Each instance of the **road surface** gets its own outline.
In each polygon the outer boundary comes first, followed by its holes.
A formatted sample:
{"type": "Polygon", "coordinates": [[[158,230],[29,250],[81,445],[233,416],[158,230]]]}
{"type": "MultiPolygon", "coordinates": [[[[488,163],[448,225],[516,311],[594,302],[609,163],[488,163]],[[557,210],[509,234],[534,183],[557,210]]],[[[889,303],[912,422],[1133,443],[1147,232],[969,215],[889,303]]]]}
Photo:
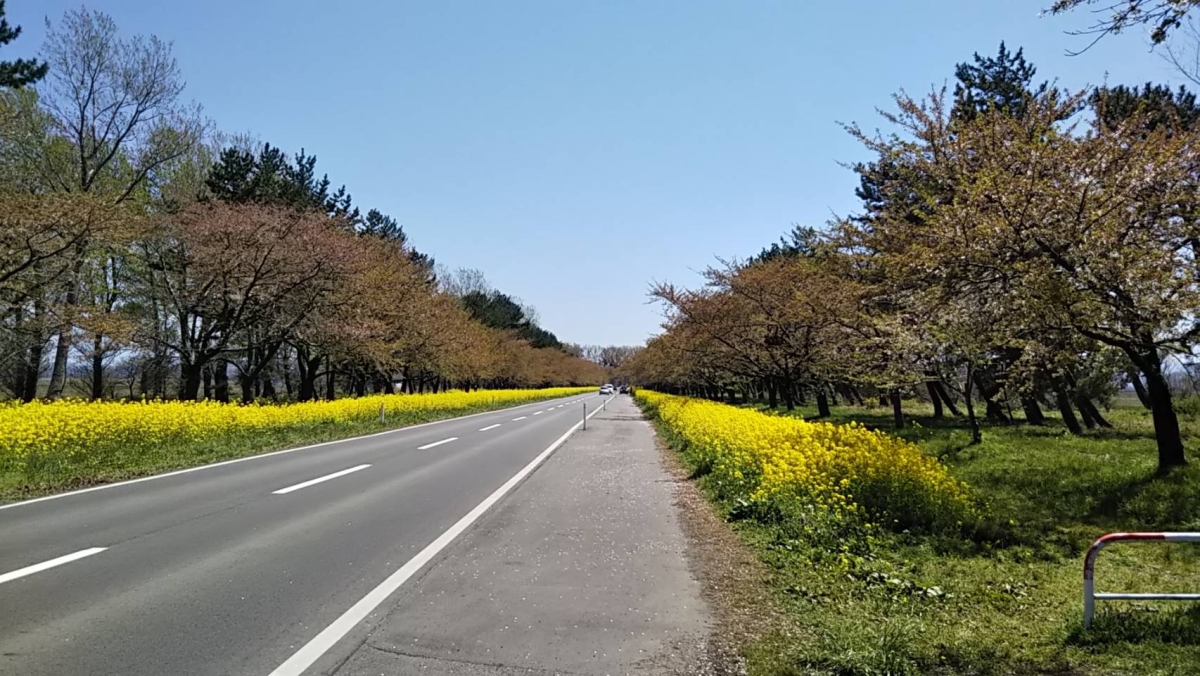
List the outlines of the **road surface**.
{"type": "Polygon", "coordinates": [[[368,620],[392,608],[386,601],[414,574],[438,567],[438,555],[535,469],[580,421],[584,402],[594,411],[604,399],[589,395],[539,403],[108,487],[0,507],[0,673],[28,675],[298,674],[320,673],[334,648],[368,620]]]}

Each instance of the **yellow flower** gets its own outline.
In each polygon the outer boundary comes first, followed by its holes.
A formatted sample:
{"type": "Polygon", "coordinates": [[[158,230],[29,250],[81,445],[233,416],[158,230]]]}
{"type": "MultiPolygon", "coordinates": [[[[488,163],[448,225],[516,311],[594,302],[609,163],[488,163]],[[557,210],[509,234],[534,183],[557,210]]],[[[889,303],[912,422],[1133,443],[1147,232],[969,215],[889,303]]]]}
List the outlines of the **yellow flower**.
{"type": "Polygon", "coordinates": [[[957,523],[974,508],[966,487],[950,476],[945,467],[911,443],[853,424],[840,426],[757,412],[717,403],[639,390],[636,396],[653,413],[698,465],[709,467],[718,485],[738,487],[745,495],[729,495],[765,504],[780,499],[796,499],[849,512],[863,508],[865,513],[885,523],[899,522],[905,525],[932,526],[957,523]]]}
{"type": "Polygon", "coordinates": [[[98,402],[73,400],[0,404],[0,470],[31,474],[51,464],[67,463],[78,468],[117,468],[128,465],[128,457],[163,453],[184,444],[199,444],[228,437],[252,435],[290,427],[321,425],[335,426],[378,419],[381,406],[390,421],[415,421],[433,414],[448,416],[476,411],[498,404],[508,405],[587,392],[592,388],[555,388],[539,390],[514,390],[448,391],[436,394],[384,395],[278,405],[241,405],[212,402],[162,401],[98,402]]]}

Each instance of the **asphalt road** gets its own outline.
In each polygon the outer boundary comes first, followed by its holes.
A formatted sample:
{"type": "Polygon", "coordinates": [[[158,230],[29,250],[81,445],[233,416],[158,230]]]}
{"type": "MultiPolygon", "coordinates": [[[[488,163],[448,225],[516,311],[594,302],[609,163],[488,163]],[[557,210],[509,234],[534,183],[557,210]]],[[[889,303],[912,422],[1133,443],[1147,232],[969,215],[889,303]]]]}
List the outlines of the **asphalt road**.
{"type": "Polygon", "coordinates": [[[351,609],[396,579],[403,569],[429,559],[456,529],[507,486],[580,421],[584,400],[592,411],[603,399],[588,395],[498,411],[53,498],[0,507],[0,673],[30,675],[283,674],[296,667],[296,652],[319,650],[313,638],[323,638],[351,609]]]}

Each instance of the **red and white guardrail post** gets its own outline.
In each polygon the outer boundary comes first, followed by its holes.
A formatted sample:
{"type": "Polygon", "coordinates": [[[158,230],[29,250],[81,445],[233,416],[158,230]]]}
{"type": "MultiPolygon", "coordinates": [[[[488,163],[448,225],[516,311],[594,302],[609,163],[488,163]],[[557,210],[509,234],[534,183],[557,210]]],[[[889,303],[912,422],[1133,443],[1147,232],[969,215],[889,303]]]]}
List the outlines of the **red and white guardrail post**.
{"type": "Polygon", "coordinates": [[[1084,628],[1089,628],[1093,621],[1095,600],[1175,600],[1200,601],[1200,593],[1173,594],[1169,593],[1097,593],[1094,589],[1094,572],[1095,564],[1101,549],[1112,543],[1132,541],[1151,542],[1200,542],[1200,532],[1161,532],[1157,533],[1111,533],[1103,536],[1092,543],[1087,552],[1084,564],[1083,620],[1084,628]]]}

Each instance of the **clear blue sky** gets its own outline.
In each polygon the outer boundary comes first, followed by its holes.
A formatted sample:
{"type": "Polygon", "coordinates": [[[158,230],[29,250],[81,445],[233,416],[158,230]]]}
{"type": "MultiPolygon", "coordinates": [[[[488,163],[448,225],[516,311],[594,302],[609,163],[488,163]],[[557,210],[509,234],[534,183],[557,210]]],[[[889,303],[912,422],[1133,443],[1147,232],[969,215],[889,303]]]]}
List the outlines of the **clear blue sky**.
{"type": "MultiPolygon", "coordinates": [[[[189,84],[185,95],[201,102],[220,130],[251,134],[291,151],[307,148],[336,184],[345,183],[361,208],[375,207],[398,218],[419,247],[447,266],[481,268],[496,287],[538,307],[544,326],[572,342],[634,344],[658,330],[659,314],[645,296],[652,279],[698,284],[696,272],[720,257],[750,256],[797,223],[817,225],[854,209],[854,176],[837,163],[864,157],[837,121],[877,125],[876,109],[901,87],[917,94],[953,78],[953,66],[977,51],[991,55],[1002,39],[1025,50],[1042,75],[1066,86],[1172,80],[1172,72],[1137,33],[1108,38],[1079,58],[1063,54],[1085,43],[1063,31],[1088,23],[1088,14],[1039,19],[1038,13],[1050,0],[950,0],[839,2],[704,0],[598,2],[311,0],[101,0],[88,5],[111,14],[124,31],[171,39],[189,84]]],[[[22,56],[40,46],[45,16],[55,19],[75,3],[58,0],[8,0],[8,18],[26,31],[5,53],[22,56]]]]}

